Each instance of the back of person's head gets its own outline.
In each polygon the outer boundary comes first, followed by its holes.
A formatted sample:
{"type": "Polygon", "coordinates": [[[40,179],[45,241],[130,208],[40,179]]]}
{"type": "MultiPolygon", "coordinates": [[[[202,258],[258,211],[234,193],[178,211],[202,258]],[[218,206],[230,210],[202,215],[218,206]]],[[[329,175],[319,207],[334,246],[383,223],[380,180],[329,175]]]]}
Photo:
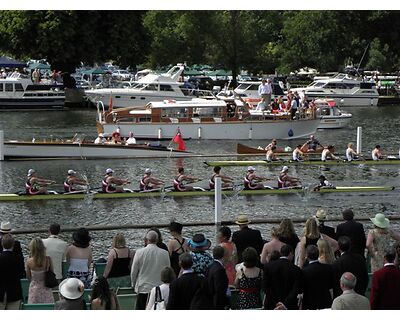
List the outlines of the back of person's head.
{"type": "Polygon", "coordinates": [[[169,226],[169,231],[171,232],[175,232],[179,234],[181,234],[182,233],[183,225],[177,222],[173,221],[172,221],[169,226]]]}
{"type": "Polygon", "coordinates": [[[305,226],[305,230],[304,235],[308,238],[312,239],[319,238],[320,236],[320,234],[317,222],[315,218],[309,218],[306,222],[305,226]]]}
{"type": "Polygon", "coordinates": [[[221,246],[215,246],[213,249],[212,254],[213,252],[213,257],[214,259],[219,260],[223,258],[225,253],[225,251],[223,247],[221,246]]]}
{"type": "Polygon", "coordinates": [[[292,246],[288,245],[289,244],[285,244],[281,247],[280,252],[280,256],[285,257],[287,257],[291,254],[289,253],[293,253],[293,249],[292,246]]]}
{"type": "Polygon", "coordinates": [[[14,246],[15,241],[11,235],[12,234],[4,234],[1,241],[1,246],[2,244],[3,249],[8,250],[12,250],[14,246]]]}
{"type": "Polygon", "coordinates": [[[396,252],[394,248],[391,248],[386,250],[384,256],[385,260],[389,263],[393,263],[395,260],[396,256],[396,252]]]}
{"type": "Polygon", "coordinates": [[[99,276],[94,282],[93,286],[92,287],[91,297],[91,301],[98,298],[100,299],[102,304],[105,304],[106,310],[110,310],[112,302],[111,301],[111,294],[109,285],[107,279],[102,276],[99,276]]]}
{"type": "Polygon", "coordinates": [[[155,227],[152,227],[148,230],[156,232],[158,237],[156,243],[161,243],[162,241],[162,237],[161,233],[159,229],[155,227]]]}
{"type": "Polygon", "coordinates": [[[350,272],[344,272],[340,279],[340,283],[342,286],[343,287],[351,290],[355,288],[357,281],[357,279],[355,275],[350,272]]]}
{"type": "Polygon", "coordinates": [[[231,236],[232,233],[230,228],[226,226],[222,226],[219,230],[220,234],[227,240],[228,240],[232,237],[231,236]]]}
{"type": "Polygon", "coordinates": [[[276,250],[273,250],[269,256],[269,261],[273,261],[278,260],[281,256],[280,252],[276,250]]]}
{"type": "Polygon", "coordinates": [[[156,244],[158,241],[158,235],[156,231],[152,230],[148,231],[146,235],[146,239],[148,243],[156,244]]]}
{"type": "Polygon", "coordinates": [[[215,166],[213,170],[215,174],[216,173],[219,174],[221,170],[221,167],[219,166],[215,166]]]}
{"type": "Polygon", "coordinates": [[[191,268],[193,265],[193,260],[191,255],[187,252],[185,252],[179,256],[179,265],[180,265],[182,269],[186,270],[191,268]]]}
{"type": "Polygon", "coordinates": [[[347,221],[352,220],[354,218],[354,214],[352,210],[351,209],[347,209],[343,211],[342,214],[343,219],[347,221]]]}
{"type": "Polygon", "coordinates": [[[242,256],[243,262],[245,267],[250,268],[254,267],[257,265],[259,256],[258,255],[257,250],[252,247],[248,247],[242,252],[242,256]]]}
{"type": "Polygon", "coordinates": [[[285,238],[293,236],[295,234],[296,234],[292,220],[288,218],[283,218],[277,230],[277,236],[280,237],[285,237],[285,238]]]}
{"type": "Polygon", "coordinates": [[[340,251],[345,252],[349,251],[351,247],[351,239],[347,236],[340,236],[338,240],[338,244],[340,251]]]}
{"type": "Polygon", "coordinates": [[[112,247],[115,248],[125,248],[126,246],[126,241],[124,235],[120,233],[117,233],[114,237],[112,243],[112,247]]]}
{"type": "Polygon", "coordinates": [[[57,235],[59,234],[61,229],[59,224],[58,223],[54,223],[50,225],[49,230],[50,234],[53,235],[57,235]]]}
{"type": "Polygon", "coordinates": [[[170,267],[164,267],[161,272],[160,278],[163,283],[168,283],[168,284],[172,282],[172,281],[176,279],[176,276],[174,270],[170,267]]]}
{"type": "Polygon", "coordinates": [[[309,245],[306,250],[306,254],[308,259],[311,261],[318,260],[319,255],[319,251],[317,246],[313,245],[309,245]]]}
{"type": "Polygon", "coordinates": [[[29,245],[30,257],[32,257],[34,262],[36,266],[43,266],[45,261],[46,255],[46,249],[41,238],[37,237],[33,239],[32,239],[29,245]]]}
{"type": "Polygon", "coordinates": [[[335,258],[334,253],[330,245],[326,240],[321,238],[317,241],[317,245],[319,252],[319,257],[322,257],[322,255],[325,259],[326,263],[331,264],[334,262],[335,258]]]}

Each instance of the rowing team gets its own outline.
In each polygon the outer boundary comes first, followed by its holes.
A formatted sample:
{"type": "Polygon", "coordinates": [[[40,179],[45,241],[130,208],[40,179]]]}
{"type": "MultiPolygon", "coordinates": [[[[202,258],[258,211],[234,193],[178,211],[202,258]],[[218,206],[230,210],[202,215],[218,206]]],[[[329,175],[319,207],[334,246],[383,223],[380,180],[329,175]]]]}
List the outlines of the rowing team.
{"type": "MultiPolygon", "coordinates": [[[[322,150],[321,157],[321,161],[334,160],[340,160],[342,159],[334,154],[334,145],[328,145],[322,150]]],[[[347,161],[354,161],[363,157],[354,151],[354,147],[353,143],[349,143],[347,147],[345,155],[347,161]]],[[[302,151],[303,145],[298,145],[293,151],[292,156],[292,161],[303,161],[308,155],[302,151]]],[[[372,160],[377,161],[384,159],[386,157],[382,154],[380,145],[376,145],[372,152],[371,151],[371,156],[372,160]]],[[[272,146],[266,153],[266,161],[279,161],[283,160],[276,156],[276,146],[272,146]]],[[[399,158],[400,156],[400,150],[399,152],[399,158]]]]}
{"type": "MultiPolygon", "coordinates": [[[[55,181],[39,177],[34,169],[29,169],[25,185],[26,193],[30,195],[48,194],[47,186],[55,183],[55,181]]],[[[130,183],[129,180],[119,178],[113,175],[114,171],[110,168],[105,170],[105,175],[102,181],[101,191],[105,193],[119,193],[127,191],[123,186],[130,183]]],[[[265,187],[262,181],[270,180],[272,179],[256,175],[254,167],[249,166],[245,175],[242,187],[246,190],[251,190],[264,189],[265,187]]],[[[139,190],[143,192],[163,189],[165,182],[153,176],[151,169],[147,168],[139,183],[139,190]]],[[[186,174],[181,166],[178,170],[178,174],[173,181],[173,189],[178,192],[185,191],[192,191],[196,188],[184,183],[191,183],[202,180],[186,174]]],[[[63,184],[65,193],[75,192],[80,191],[75,188],[77,185],[88,186],[88,180],[78,179],[76,171],[72,170],[68,170],[68,174],[63,184]]],[[[222,183],[221,186],[224,189],[232,189],[234,186],[234,179],[225,175],[221,175],[221,167],[217,166],[213,168],[213,173],[209,180],[209,189],[215,189],[215,179],[220,178],[222,183]]],[[[278,188],[283,188],[300,187],[300,179],[293,177],[288,174],[289,168],[284,166],[277,178],[278,188]]],[[[325,178],[319,187],[329,187],[330,185],[325,178]]]]}

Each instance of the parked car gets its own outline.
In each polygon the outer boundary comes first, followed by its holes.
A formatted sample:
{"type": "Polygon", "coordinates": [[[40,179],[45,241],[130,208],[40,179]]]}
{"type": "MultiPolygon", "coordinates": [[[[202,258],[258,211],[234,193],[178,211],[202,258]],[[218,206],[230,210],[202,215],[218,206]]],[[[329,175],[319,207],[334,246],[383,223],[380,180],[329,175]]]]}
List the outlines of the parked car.
{"type": "Polygon", "coordinates": [[[133,76],[126,70],[115,70],[114,72],[113,70],[112,77],[115,79],[123,81],[130,80],[130,78],[133,76]]]}

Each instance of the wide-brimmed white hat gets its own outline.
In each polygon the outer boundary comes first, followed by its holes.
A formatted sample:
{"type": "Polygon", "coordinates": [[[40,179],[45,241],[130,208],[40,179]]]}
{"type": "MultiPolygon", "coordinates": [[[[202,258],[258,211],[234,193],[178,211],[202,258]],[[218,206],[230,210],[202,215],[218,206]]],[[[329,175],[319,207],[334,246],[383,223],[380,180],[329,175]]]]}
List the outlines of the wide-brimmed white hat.
{"type": "Polygon", "coordinates": [[[12,232],[12,230],[10,222],[6,221],[8,222],[1,222],[0,232],[3,233],[3,234],[12,232]]]}
{"type": "Polygon", "coordinates": [[[377,213],[374,218],[370,218],[370,219],[373,223],[373,224],[379,228],[380,228],[384,229],[389,227],[390,223],[389,219],[386,218],[384,214],[380,213],[377,213]]]}
{"type": "Polygon", "coordinates": [[[68,278],[64,280],[59,284],[59,291],[61,295],[65,298],[70,300],[74,300],[80,298],[84,293],[84,283],[80,280],[76,278],[68,278]]]}

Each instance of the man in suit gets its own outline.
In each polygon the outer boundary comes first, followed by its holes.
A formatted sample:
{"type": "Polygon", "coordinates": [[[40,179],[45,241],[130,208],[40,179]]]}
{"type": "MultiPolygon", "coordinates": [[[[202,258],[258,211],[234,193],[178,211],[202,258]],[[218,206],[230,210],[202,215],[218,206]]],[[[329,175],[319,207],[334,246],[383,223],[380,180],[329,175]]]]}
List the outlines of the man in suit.
{"type": "Polygon", "coordinates": [[[146,247],[137,250],[132,263],[131,274],[131,284],[137,294],[138,294],[136,306],[136,310],[145,310],[148,296],[152,288],[162,284],[160,277],[161,272],[164,267],[170,267],[170,260],[168,251],[162,249],[157,246],[158,239],[158,235],[155,231],[151,230],[147,232],[145,239],[146,247]]]}
{"type": "Polygon", "coordinates": [[[60,225],[56,223],[50,225],[49,230],[50,235],[47,239],[43,239],[44,246],[46,247],[46,253],[51,259],[53,264],[54,272],[56,274],[56,278],[60,283],[63,277],[62,274],[62,262],[65,261],[65,254],[68,244],[64,241],[59,238],[58,235],[60,232],[60,225]]]}
{"type": "Polygon", "coordinates": [[[192,300],[196,293],[202,286],[204,279],[204,277],[193,272],[192,266],[193,262],[191,255],[188,253],[184,253],[179,256],[179,264],[182,270],[183,270],[181,276],[173,281],[170,285],[170,289],[168,301],[167,305],[167,309],[172,310],[189,310],[191,305],[192,300]]]}
{"type": "Polygon", "coordinates": [[[370,310],[370,304],[368,299],[363,295],[358,294],[354,290],[357,280],[356,276],[349,272],[344,272],[340,279],[340,286],[343,292],[341,295],[335,298],[332,304],[332,310],[370,310]]]}
{"type": "Polygon", "coordinates": [[[263,289],[266,295],[264,306],[264,309],[272,310],[278,307],[279,302],[284,305],[285,309],[293,310],[298,309],[298,303],[297,296],[300,292],[302,275],[300,268],[294,265],[292,261],[294,257],[293,248],[289,245],[284,244],[281,248],[280,253],[280,258],[265,264],[263,278],[263,289]]]}
{"type": "Polygon", "coordinates": [[[306,253],[309,263],[308,265],[304,267],[302,271],[303,275],[303,295],[302,308],[312,310],[330,308],[332,304],[333,274],[331,265],[326,264],[322,264],[318,261],[319,251],[315,245],[309,245],[306,250],[306,253]]]}
{"type": "Polygon", "coordinates": [[[15,241],[10,234],[7,234],[2,237],[1,246],[3,250],[0,256],[0,310],[18,310],[22,299],[22,291],[20,283],[20,279],[24,278],[24,262],[20,254],[13,252],[13,248],[15,241]]]}
{"type": "Polygon", "coordinates": [[[400,271],[398,267],[396,267],[394,263],[396,255],[394,249],[390,249],[385,253],[384,260],[384,267],[374,272],[372,276],[372,282],[370,298],[371,310],[400,310],[400,301],[399,297],[400,293],[400,271]]]}
{"type": "Polygon", "coordinates": [[[239,226],[240,230],[234,232],[232,236],[232,240],[235,244],[237,249],[238,259],[238,263],[243,262],[242,253],[247,247],[251,247],[255,248],[258,254],[261,254],[264,243],[259,230],[252,229],[248,226],[250,222],[247,216],[243,214],[238,216],[238,218],[235,223],[239,226]]]}
{"type": "Polygon", "coordinates": [[[342,212],[343,220],[344,218],[345,222],[338,225],[336,229],[336,234],[338,238],[342,236],[348,236],[351,240],[351,251],[360,255],[364,256],[365,252],[366,244],[366,238],[364,228],[362,224],[354,220],[354,214],[351,209],[347,209],[342,212]]]}
{"type": "Polygon", "coordinates": [[[341,236],[338,241],[338,244],[340,252],[340,256],[332,265],[334,272],[335,277],[334,290],[334,297],[339,296],[342,292],[340,285],[340,279],[344,272],[350,272],[356,276],[357,280],[354,290],[357,293],[361,295],[365,295],[365,292],[368,285],[368,272],[365,258],[359,254],[351,252],[351,239],[346,236],[341,236]]]}
{"type": "Polygon", "coordinates": [[[222,261],[224,256],[224,248],[220,246],[213,247],[213,255],[214,261],[208,269],[206,273],[206,277],[208,289],[209,293],[212,298],[213,306],[215,310],[223,310],[228,304],[228,300],[226,295],[228,287],[228,278],[222,261]]]}
{"type": "MultiPolygon", "coordinates": [[[[1,223],[0,232],[0,242],[2,238],[2,237],[7,234],[12,234],[12,230],[10,222],[3,222],[1,223]]],[[[14,245],[13,252],[14,252],[21,255],[23,259],[23,256],[20,242],[19,241],[14,239],[14,245]]],[[[3,250],[3,249],[0,245],[0,254],[3,250]]]]}
{"type": "Polygon", "coordinates": [[[326,213],[324,209],[318,209],[316,214],[314,217],[317,221],[320,233],[324,234],[335,240],[337,240],[337,239],[334,227],[326,226],[325,223],[327,217],[326,213]]]}

